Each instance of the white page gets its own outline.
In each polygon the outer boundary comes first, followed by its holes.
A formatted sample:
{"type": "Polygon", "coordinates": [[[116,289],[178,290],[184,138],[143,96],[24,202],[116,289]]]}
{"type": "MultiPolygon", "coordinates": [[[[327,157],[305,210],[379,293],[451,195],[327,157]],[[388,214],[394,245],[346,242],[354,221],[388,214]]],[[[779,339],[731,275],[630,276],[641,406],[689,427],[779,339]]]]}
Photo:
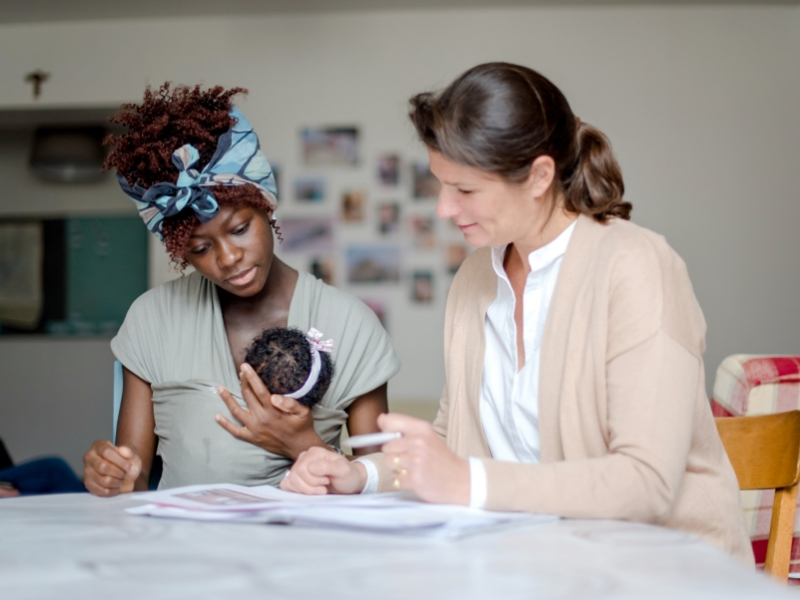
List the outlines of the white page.
{"type": "MultiPolygon", "coordinates": [[[[255,490],[241,486],[222,486],[206,485],[172,490],[166,500],[188,504],[188,509],[176,505],[154,504],[127,509],[128,513],[156,517],[211,521],[290,524],[302,526],[327,527],[398,534],[403,533],[453,538],[512,525],[516,526],[540,524],[553,521],[558,517],[521,513],[494,512],[460,506],[428,504],[408,493],[380,494],[347,497],[339,496],[318,496],[316,500],[309,502],[307,496],[286,493],[272,494],[273,489],[261,491],[264,496],[272,495],[277,498],[265,509],[259,509],[261,494],[241,498],[235,495],[226,495],[225,490],[238,493],[242,487],[247,492],[255,490]],[[198,503],[186,497],[185,489],[192,491],[210,490],[225,500],[232,497],[237,506],[240,501],[249,508],[237,510],[204,510],[196,508],[198,503]]],[[[146,495],[164,499],[163,493],[146,495]]]]}
{"type": "Polygon", "coordinates": [[[132,498],[156,504],[177,507],[190,510],[217,511],[253,511],[266,510],[303,505],[344,505],[356,507],[367,506],[376,506],[391,507],[397,500],[413,498],[413,494],[402,493],[351,495],[309,495],[287,492],[268,485],[251,487],[234,484],[205,484],[134,494],[132,498]]]}

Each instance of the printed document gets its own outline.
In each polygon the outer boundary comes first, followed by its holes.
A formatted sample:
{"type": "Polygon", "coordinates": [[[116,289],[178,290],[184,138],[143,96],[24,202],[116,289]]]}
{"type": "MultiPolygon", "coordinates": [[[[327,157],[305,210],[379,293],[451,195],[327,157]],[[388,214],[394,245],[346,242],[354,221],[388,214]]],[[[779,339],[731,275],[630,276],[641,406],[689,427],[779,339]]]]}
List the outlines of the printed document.
{"type": "Polygon", "coordinates": [[[132,498],[148,502],[142,506],[126,509],[130,514],[156,517],[208,521],[218,521],[326,527],[400,534],[429,535],[448,538],[455,538],[505,527],[541,524],[555,521],[557,517],[524,513],[494,512],[460,506],[431,504],[422,501],[412,494],[403,492],[382,494],[315,496],[291,493],[269,486],[250,487],[232,484],[207,484],[136,494],[132,498]]]}

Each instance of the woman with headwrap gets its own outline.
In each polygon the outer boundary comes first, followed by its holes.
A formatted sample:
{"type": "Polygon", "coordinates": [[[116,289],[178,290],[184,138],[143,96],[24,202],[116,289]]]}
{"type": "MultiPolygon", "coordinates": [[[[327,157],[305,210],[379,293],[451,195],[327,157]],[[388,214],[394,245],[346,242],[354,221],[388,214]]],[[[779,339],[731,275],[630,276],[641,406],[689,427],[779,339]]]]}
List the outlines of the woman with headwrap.
{"type": "Polygon", "coordinates": [[[352,433],[377,431],[376,417],[386,410],[387,381],[399,370],[399,362],[386,333],[371,310],[357,299],[285,264],[273,253],[277,191],[274,176],[251,125],[230,100],[243,89],[172,87],[167,83],[157,90],[147,90],[142,104],[125,104],[114,120],[128,130],[107,140],[113,147],[105,166],[116,169],[121,188],[135,203],[149,230],[159,238],[181,269],[191,265],[195,272],[147,291],[133,303],[111,347],[124,369],[123,395],[115,441],[96,441],[84,458],[86,488],[104,497],[146,488],[156,451],[164,461],[160,488],[203,483],[277,484],[298,454],[314,446],[338,450],[338,437],[345,422],[352,433]],[[264,329],[289,326],[305,331],[316,328],[335,341],[336,374],[321,402],[311,410],[288,397],[271,394],[244,359],[247,347],[264,329]]]}

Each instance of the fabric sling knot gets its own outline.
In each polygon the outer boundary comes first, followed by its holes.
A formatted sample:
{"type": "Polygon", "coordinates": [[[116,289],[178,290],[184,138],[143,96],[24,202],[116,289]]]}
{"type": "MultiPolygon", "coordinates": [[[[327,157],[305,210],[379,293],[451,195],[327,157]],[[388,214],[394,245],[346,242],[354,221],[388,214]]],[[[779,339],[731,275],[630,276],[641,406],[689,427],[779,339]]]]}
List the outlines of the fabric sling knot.
{"type": "Polygon", "coordinates": [[[289,394],[284,394],[285,397],[296,399],[302,398],[312,390],[318,381],[321,368],[321,360],[319,352],[324,352],[331,353],[333,349],[334,343],[332,339],[321,341],[323,333],[312,327],[305,336],[309,342],[312,360],[311,369],[305,382],[301,388],[296,391],[289,394]]]}
{"type": "Polygon", "coordinates": [[[260,148],[259,140],[248,120],[236,107],[228,113],[235,121],[231,128],[221,136],[214,154],[206,167],[201,171],[192,168],[199,159],[199,151],[190,144],[185,144],[173,152],[172,161],[179,171],[177,183],[158,182],[146,190],[135,182],[132,187],[122,175],[117,175],[122,190],[136,203],[139,213],[149,230],[163,241],[162,224],[164,219],[175,216],[187,208],[191,208],[200,222],[208,222],[219,212],[219,206],[210,188],[217,185],[234,186],[250,184],[256,187],[269,204],[274,221],[277,201],[277,190],[273,171],[260,148]]]}

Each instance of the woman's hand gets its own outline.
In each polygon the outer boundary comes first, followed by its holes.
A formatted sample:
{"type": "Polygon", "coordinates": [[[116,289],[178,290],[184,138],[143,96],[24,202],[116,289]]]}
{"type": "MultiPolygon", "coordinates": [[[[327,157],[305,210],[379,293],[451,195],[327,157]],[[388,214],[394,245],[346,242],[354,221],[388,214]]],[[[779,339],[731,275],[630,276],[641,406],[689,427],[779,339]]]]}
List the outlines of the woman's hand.
{"type": "Polygon", "coordinates": [[[469,505],[470,497],[470,475],[468,461],[460,458],[453,454],[433,428],[429,422],[398,413],[382,414],[378,419],[378,424],[382,431],[400,432],[404,436],[383,445],[382,450],[385,455],[388,465],[394,468],[396,478],[395,485],[397,489],[414,491],[421,499],[432,503],[469,505]]]}
{"type": "Polygon", "coordinates": [[[361,492],[365,485],[367,476],[366,469],[362,464],[350,461],[344,456],[320,447],[313,447],[306,451],[301,453],[289,473],[280,483],[281,489],[292,492],[321,495],[326,494],[353,494],[361,492]]]}
{"type": "Polygon", "coordinates": [[[236,438],[250,443],[270,452],[296,460],[302,452],[316,446],[327,447],[314,429],[314,420],[310,409],[287,397],[270,393],[250,365],[244,363],[241,368],[240,377],[243,397],[248,408],[241,408],[229,391],[223,387],[217,389],[232,415],[244,425],[239,427],[218,413],[215,418],[218,424],[236,438]]]}
{"type": "Polygon", "coordinates": [[[94,442],[91,448],[83,457],[84,467],[84,484],[89,492],[98,496],[109,497],[133,491],[134,485],[142,470],[142,460],[134,449],[126,446],[115,446],[108,441],[100,440],[94,442]]]}

